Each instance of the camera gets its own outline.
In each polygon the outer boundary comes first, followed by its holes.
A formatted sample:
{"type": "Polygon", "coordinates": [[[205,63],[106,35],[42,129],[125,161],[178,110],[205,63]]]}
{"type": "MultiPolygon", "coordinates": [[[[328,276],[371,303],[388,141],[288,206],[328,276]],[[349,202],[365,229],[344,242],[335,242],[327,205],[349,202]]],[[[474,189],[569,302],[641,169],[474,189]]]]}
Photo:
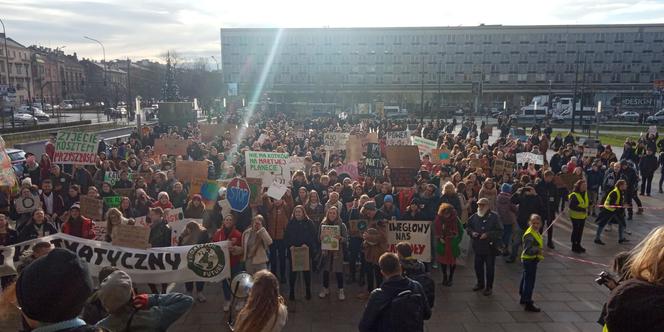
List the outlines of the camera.
{"type": "Polygon", "coordinates": [[[614,281],[614,283],[617,283],[610,273],[605,271],[601,271],[598,275],[598,276],[595,280],[595,281],[598,285],[602,285],[606,286],[609,281],[614,281]]]}

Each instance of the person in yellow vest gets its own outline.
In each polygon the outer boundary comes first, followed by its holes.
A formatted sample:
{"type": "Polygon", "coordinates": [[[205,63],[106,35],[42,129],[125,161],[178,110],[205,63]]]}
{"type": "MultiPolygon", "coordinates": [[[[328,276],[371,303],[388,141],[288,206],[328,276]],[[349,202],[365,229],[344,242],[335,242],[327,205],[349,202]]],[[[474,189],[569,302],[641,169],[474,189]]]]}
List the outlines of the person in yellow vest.
{"type": "Polygon", "coordinates": [[[627,189],[627,182],[624,180],[617,181],[613,190],[608,193],[596,221],[598,225],[598,227],[594,243],[601,245],[605,244],[601,239],[601,235],[606,225],[612,222],[619,224],[619,243],[622,244],[630,241],[624,237],[626,227],[624,201],[624,194],[627,189]]]}
{"type": "Polygon", "coordinates": [[[542,221],[541,217],[537,214],[532,214],[529,219],[529,226],[524,233],[522,238],[523,246],[523,250],[521,257],[524,268],[519,290],[521,304],[525,305],[524,310],[530,312],[541,312],[540,308],[536,307],[533,302],[532,297],[533,291],[535,284],[538,261],[539,262],[544,259],[543,252],[543,241],[541,233],[542,221]]]}
{"type": "Polygon", "coordinates": [[[571,243],[572,241],[572,251],[576,253],[584,253],[586,250],[581,245],[582,237],[589,204],[589,199],[587,191],[587,184],[585,180],[581,179],[574,184],[573,192],[569,194],[568,198],[569,200],[569,214],[572,224],[571,243]]]}

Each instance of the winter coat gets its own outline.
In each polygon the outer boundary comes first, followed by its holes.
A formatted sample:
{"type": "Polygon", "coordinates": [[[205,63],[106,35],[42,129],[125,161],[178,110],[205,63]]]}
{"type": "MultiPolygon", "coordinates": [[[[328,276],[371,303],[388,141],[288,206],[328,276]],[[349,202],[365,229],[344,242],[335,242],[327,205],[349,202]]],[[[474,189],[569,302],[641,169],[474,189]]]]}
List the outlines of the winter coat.
{"type": "Polygon", "coordinates": [[[535,195],[527,195],[524,193],[517,193],[512,196],[511,202],[518,205],[517,223],[521,229],[525,230],[528,226],[528,221],[531,215],[535,213],[541,216],[546,210],[543,205],[539,196],[535,195]]]}
{"type": "Polygon", "coordinates": [[[267,229],[270,235],[273,240],[282,240],[284,237],[284,233],[291,215],[293,206],[292,199],[290,196],[286,196],[283,203],[278,207],[273,203],[269,197],[265,197],[263,201],[263,206],[267,213],[267,229]]]}
{"type": "MultiPolygon", "coordinates": [[[[321,260],[322,271],[325,271],[333,273],[343,273],[343,264],[345,249],[348,243],[348,230],[346,226],[339,217],[335,222],[324,223],[321,225],[331,225],[340,226],[340,234],[339,245],[338,250],[322,250],[321,260]]],[[[322,241],[321,234],[319,230],[318,238],[322,241]]]]}
{"type": "MultiPolygon", "coordinates": [[[[79,237],[87,239],[94,239],[96,235],[94,231],[94,223],[89,219],[82,216],[78,218],[81,224],[80,228],[81,232],[79,237]]],[[[74,220],[70,217],[71,218],[62,225],[62,233],[74,236],[79,236],[74,234],[76,231],[77,226],[73,225],[74,220]]]]}
{"type": "Polygon", "coordinates": [[[607,302],[606,325],[609,332],[631,332],[664,331],[664,286],[653,284],[634,278],[622,282],[618,287],[613,290],[607,302]]]}
{"type": "Polygon", "coordinates": [[[457,216],[461,216],[462,212],[462,207],[458,194],[454,194],[452,195],[441,195],[440,200],[441,204],[446,203],[452,205],[456,211],[457,216]]]}
{"type": "Polygon", "coordinates": [[[149,308],[145,310],[136,310],[129,304],[97,323],[97,326],[109,329],[111,331],[151,332],[156,331],[165,331],[192,307],[193,303],[192,297],[178,293],[171,293],[167,294],[149,294],[148,303],[149,308]],[[127,326],[131,316],[131,322],[127,330],[127,326]]]}
{"type": "Polygon", "coordinates": [[[243,260],[248,263],[256,265],[259,264],[267,263],[269,260],[267,253],[268,248],[273,242],[267,230],[263,227],[256,233],[251,227],[245,230],[242,235],[243,260]],[[251,235],[255,236],[254,239],[253,245],[250,249],[248,242],[251,235]]]}
{"type": "Polygon", "coordinates": [[[473,249],[477,255],[487,255],[496,254],[495,249],[501,245],[500,240],[502,236],[503,227],[498,219],[498,215],[491,211],[488,211],[485,215],[481,217],[477,214],[473,214],[470,218],[467,225],[467,232],[471,239],[473,249]],[[485,239],[480,239],[480,236],[485,233],[489,236],[485,239]],[[472,237],[474,232],[480,234],[476,237],[472,237]]]}
{"type": "Polygon", "coordinates": [[[505,225],[517,225],[517,218],[516,214],[518,210],[516,205],[511,202],[512,195],[509,193],[501,193],[497,196],[496,203],[496,211],[495,211],[498,215],[502,224],[505,225]]]}
{"type": "Polygon", "coordinates": [[[56,228],[51,223],[45,222],[40,226],[42,227],[38,227],[33,223],[29,223],[23,227],[19,233],[18,238],[18,242],[22,242],[30,240],[40,238],[39,232],[36,228],[41,228],[41,232],[43,232],[43,236],[46,236],[54,234],[58,232],[56,228]]]}
{"type": "Polygon", "coordinates": [[[491,210],[495,210],[497,196],[498,192],[495,188],[491,189],[486,189],[483,187],[479,192],[478,196],[478,200],[482,198],[487,198],[489,201],[489,207],[491,210]]]}
{"type": "Polygon", "coordinates": [[[369,220],[367,224],[367,230],[374,228],[377,232],[374,234],[370,233],[366,240],[363,241],[362,246],[366,261],[377,265],[380,256],[388,250],[387,233],[388,229],[387,222],[380,217],[378,212],[373,220],[369,220]]]}
{"type": "MultiPolygon", "coordinates": [[[[225,232],[225,228],[221,227],[214,235],[213,238],[213,242],[226,241],[231,241],[232,246],[236,246],[241,247],[242,245],[242,235],[234,226],[229,232],[225,232]]],[[[243,253],[237,254],[230,253],[230,261],[232,267],[238,266],[241,260],[243,253]]]]}
{"type": "Polygon", "coordinates": [[[171,228],[164,219],[157,222],[152,221],[149,238],[149,242],[153,248],[160,247],[167,247],[171,246],[171,228]]]}
{"type": "Polygon", "coordinates": [[[639,165],[639,169],[641,173],[642,176],[648,176],[653,175],[657,168],[658,168],[658,164],[657,157],[653,154],[650,155],[646,154],[640,160],[639,165]]]}

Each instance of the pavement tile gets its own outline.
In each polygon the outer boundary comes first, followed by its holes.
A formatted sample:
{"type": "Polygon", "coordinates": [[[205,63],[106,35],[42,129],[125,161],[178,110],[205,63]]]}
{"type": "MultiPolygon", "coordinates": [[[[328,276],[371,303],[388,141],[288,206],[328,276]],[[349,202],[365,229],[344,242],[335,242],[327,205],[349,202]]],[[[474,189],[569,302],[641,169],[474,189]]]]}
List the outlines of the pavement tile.
{"type": "Polygon", "coordinates": [[[501,332],[506,331],[501,326],[497,324],[485,323],[467,323],[463,325],[465,326],[466,332],[485,332],[489,331],[494,332],[501,332]]]}
{"type": "MultiPolygon", "coordinates": [[[[538,324],[544,331],[549,332],[576,332],[580,331],[574,324],[570,323],[552,322],[548,322],[550,323],[538,323],[538,324]]],[[[596,330],[601,332],[601,329],[596,330]]]]}

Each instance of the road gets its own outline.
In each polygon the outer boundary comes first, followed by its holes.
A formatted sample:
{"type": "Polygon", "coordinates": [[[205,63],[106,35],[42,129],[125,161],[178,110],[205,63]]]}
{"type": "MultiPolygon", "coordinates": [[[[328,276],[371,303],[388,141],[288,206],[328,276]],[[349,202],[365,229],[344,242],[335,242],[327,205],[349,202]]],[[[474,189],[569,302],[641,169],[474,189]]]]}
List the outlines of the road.
{"type": "MultiPolygon", "coordinates": [[[[30,152],[38,156],[44,153],[44,147],[47,140],[43,140],[39,141],[36,141],[14,145],[17,149],[22,149],[27,152],[30,152]]],[[[129,135],[136,127],[126,127],[106,131],[98,132],[99,137],[103,139],[113,138],[118,136],[129,135]]]]}

